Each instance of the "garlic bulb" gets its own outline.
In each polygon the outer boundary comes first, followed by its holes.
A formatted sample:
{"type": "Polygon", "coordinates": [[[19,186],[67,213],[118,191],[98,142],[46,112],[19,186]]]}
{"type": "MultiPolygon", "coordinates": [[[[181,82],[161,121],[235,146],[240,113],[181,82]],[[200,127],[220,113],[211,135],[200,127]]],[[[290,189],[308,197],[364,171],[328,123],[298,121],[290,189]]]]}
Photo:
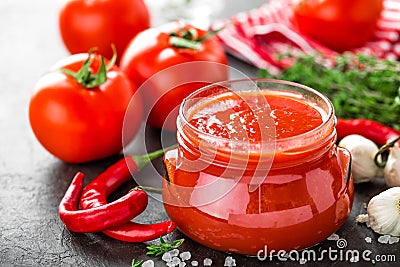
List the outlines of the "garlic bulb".
{"type": "Polygon", "coordinates": [[[367,210],[367,214],[364,214],[357,216],[356,221],[359,222],[364,222],[376,232],[380,234],[385,234],[393,236],[400,236],[400,187],[393,187],[373,197],[368,204],[367,210]]]}
{"type": "Polygon", "coordinates": [[[393,146],[390,150],[386,164],[384,169],[383,174],[386,184],[390,187],[400,186],[400,148],[397,146],[393,146]]]}
{"type": "Polygon", "coordinates": [[[354,183],[358,183],[367,182],[374,178],[378,175],[380,170],[378,166],[377,167],[374,161],[374,157],[379,150],[378,146],[372,141],[360,135],[353,134],[345,137],[339,142],[339,146],[343,147],[349,150],[352,156],[351,170],[352,172],[354,183]]]}

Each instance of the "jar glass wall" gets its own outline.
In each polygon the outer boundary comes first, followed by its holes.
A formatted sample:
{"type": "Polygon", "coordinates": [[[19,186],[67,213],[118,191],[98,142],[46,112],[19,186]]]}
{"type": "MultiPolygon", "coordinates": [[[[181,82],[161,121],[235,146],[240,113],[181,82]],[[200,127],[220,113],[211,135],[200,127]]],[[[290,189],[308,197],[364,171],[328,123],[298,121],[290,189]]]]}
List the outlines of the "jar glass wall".
{"type": "Polygon", "coordinates": [[[335,145],[336,138],[334,110],[330,101],[316,91],[304,86],[289,82],[264,79],[231,81],[215,84],[201,89],[192,94],[182,103],[177,123],[178,148],[167,152],[164,159],[166,174],[163,181],[163,200],[167,213],[185,235],[206,246],[219,250],[254,255],[267,246],[269,251],[303,249],[321,242],[338,229],[349,216],[353,199],[353,186],[350,171],[350,153],[335,145]]]}

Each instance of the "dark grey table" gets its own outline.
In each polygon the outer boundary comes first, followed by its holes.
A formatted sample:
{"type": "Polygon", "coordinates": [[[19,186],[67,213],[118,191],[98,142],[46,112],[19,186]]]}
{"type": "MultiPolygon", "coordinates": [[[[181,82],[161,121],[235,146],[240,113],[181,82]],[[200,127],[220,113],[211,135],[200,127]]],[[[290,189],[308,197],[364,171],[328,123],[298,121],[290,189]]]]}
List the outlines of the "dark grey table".
{"type": "MultiPolygon", "coordinates": [[[[66,164],[55,158],[44,150],[35,139],[28,123],[28,104],[32,88],[41,75],[54,63],[67,55],[58,35],[57,20],[57,11],[61,1],[47,0],[34,1],[24,0],[0,0],[0,52],[1,56],[0,73],[0,266],[130,266],[132,259],[151,259],[146,254],[146,246],[152,242],[136,244],[126,243],[111,239],[101,234],[79,234],[68,231],[59,219],[57,211],[58,204],[76,171],[84,171],[88,182],[123,155],[118,155],[99,161],[86,164],[66,164]]],[[[383,265],[394,266],[400,264],[400,253],[399,244],[390,245],[377,243],[378,236],[365,226],[356,224],[354,220],[355,216],[364,211],[364,205],[371,197],[386,188],[380,179],[370,183],[356,186],[355,200],[351,216],[337,233],[340,237],[347,242],[347,246],[340,249],[335,241],[326,241],[312,249],[317,252],[332,249],[338,251],[335,258],[326,256],[320,261],[282,261],[276,258],[263,260],[236,255],[230,255],[204,247],[187,238],[179,250],[192,252],[192,260],[197,260],[201,266],[204,259],[209,258],[213,260],[213,266],[223,266],[226,256],[232,256],[236,261],[236,266],[262,266],[266,265],[287,266],[303,265],[342,266],[350,264],[344,253],[350,250],[357,250],[360,254],[360,261],[352,264],[356,266],[369,266],[373,264],[361,258],[362,252],[371,251],[366,256],[372,260],[377,256],[395,261],[388,263],[376,262],[377,266],[383,265]],[[371,237],[371,244],[364,241],[365,237],[371,237]]],[[[147,128],[134,142],[138,154],[144,152],[144,143],[150,151],[160,146],[160,133],[147,128]]],[[[146,222],[159,221],[167,218],[162,203],[151,197],[149,207],[138,219],[146,222]]],[[[258,6],[264,2],[260,0],[255,1],[227,0],[228,4],[221,15],[227,17],[239,11],[258,6]]],[[[153,165],[146,168],[140,176],[158,180],[162,172],[161,161],[155,161],[153,165]]],[[[256,72],[254,68],[230,56],[230,65],[250,76],[254,76],[256,72]]],[[[133,182],[119,189],[112,197],[117,197],[125,193],[133,184],[133,182]]],[[[185,237],[177,230],[165,238],[171,240],[185,237]]],[[[153,258],[156,262],[156,266],[163,266],[161,260],[153,258]]],[[[174,139],[173,134],[166,139],[174,139]]]]}

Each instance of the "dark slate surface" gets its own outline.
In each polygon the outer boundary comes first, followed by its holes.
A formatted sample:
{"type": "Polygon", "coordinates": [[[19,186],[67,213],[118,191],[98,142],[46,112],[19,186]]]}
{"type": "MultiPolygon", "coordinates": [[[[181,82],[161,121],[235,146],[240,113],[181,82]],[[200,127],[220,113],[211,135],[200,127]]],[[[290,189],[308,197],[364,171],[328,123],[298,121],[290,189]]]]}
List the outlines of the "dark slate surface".
{"type": "MultiPolygon", "coordinates": [[[[147,244],[130,244],[111,239],[101,234],[82,234],[72,233],[65,228],[59,219],[57,212],[58,204],[76,171],[84,171],[88,182],[122,155],[118,155],[100,161],[86,164],[67,164],[58,160],[46,152],[35,139],[29,127],[27,112],[30,94],[35,83],[39,78],[53,63],[67,55],[58,35],[57,22],[57,11],[60,1],[48,0],[33,1],[25,0],[0,0],[0,45],[1,49],[0,82],[0,266],[130,266],[132,259],[150,259],[145,254],[147,244]]],[[[337,234],[347,241],[347,246],[341,251],[357,250],[361,253],[366,250],[371,250],[370,258],[380,255],[394,255],[396,262],[383,264],[376,262],[377,266],[385,265],[394,266],[400,263],[400,245],[379,244],[376,240],[380,237],[367,228],[354,222],[355,216],[364,211],[364,204],[375,194],[386,188],[381,179],[368,184],[357,185],[354,206],[350,217],[337,234]],[[372,238],[372,243],[368,244],[363,239],[368,236],[372,238]]],[[[339,258],[335,261],[326,256],[323,261],[313,262],[282,262],[277,259],[263,261],[253,258],[236,255],[231,255],[236,261],[236,266],[291,266],[300,265],[341,266],[351,264],[337,254],[339,258]]],[[[200,267],[204,258],[211,258],[214,266],[222,266],[228,254],[208,249],[186,238],[180,250],[192,252],[192,260],[200,261],[200,267]]],[[[138,219],[149,222],[167,219],[161,202],[151,197],[149,207],[138,219]]],[[[159,133],[149,130],[137,137],[135,150],[139,153],[144,152],[142,144],[144,139],[150,151],[159,146],[159,133]]],[[[229,2],[222,15],[227,16],[260,4],[264,1],[244,1],[236,0],[229,2]]],[[[161,162],[157,161],[140,175],[158,181],[160,176],[153,170],[162,171],[161,162]]],[[[229,64],[250,75],[255,75],[255,69],[231,57],[229,64]]],[[[314,248],[316,250],[338,249],[336,241],[327,241],[314,248]]],[[[133,182],[118,189],[113,198],[123,194],[133,186],[133,182]]],[[[172,240],[184,237],[178,230],[166,238],[172,240]]],[[[373,263],[361,260],[353,266],[371,266],[373,263]]],[[[162,266],[162,261],[154,258],[157,266],[162,266]]]]}

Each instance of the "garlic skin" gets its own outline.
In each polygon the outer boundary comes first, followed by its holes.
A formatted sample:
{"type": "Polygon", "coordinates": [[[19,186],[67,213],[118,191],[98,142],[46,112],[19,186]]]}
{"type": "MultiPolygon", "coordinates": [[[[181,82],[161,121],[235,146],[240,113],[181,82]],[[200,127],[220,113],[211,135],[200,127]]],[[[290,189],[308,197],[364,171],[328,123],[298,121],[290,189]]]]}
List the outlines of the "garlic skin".
{"type": "Polygon", "coordinates": [[[363,214],[356,217],[357,222],[366,222],[368,226],[372,228],[376,233],[387,235],[396,236],[400,236],[400,187],[393,187],[373,197],[368,204],[367,211],[367,215],[363,214]]]}
{"type": "Polygon", "coordinates": [[[358,183],[367,182],[379,175],[380,171],[379,167],[375,165],[374,158],[379,149],[378,146],[372,141],[360,135],[353,134],[345,137],[339,142],[339,146],[346,148],[350,152],[352,157],[351,170],[354,182],[354,183],[358,183]]]}
{"type": "Polygon", "coordinates": [[[395,147],[390,148],[390,150],[387,161],[385,167],[383,171],[383,176],[387,185],[390,187],[396,187],[400,186],[400,148],[397,146],[393,146],[395,147]]]}

